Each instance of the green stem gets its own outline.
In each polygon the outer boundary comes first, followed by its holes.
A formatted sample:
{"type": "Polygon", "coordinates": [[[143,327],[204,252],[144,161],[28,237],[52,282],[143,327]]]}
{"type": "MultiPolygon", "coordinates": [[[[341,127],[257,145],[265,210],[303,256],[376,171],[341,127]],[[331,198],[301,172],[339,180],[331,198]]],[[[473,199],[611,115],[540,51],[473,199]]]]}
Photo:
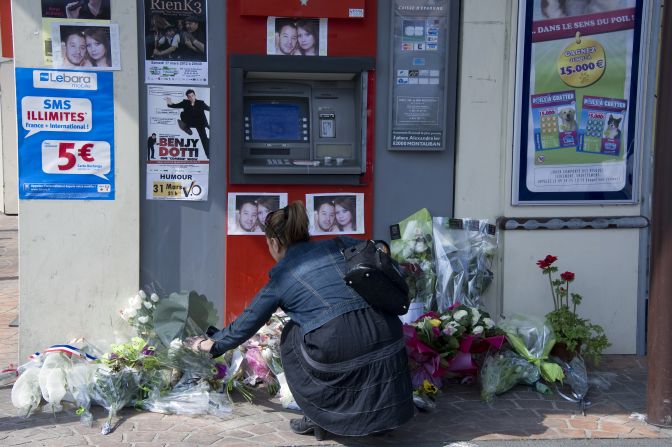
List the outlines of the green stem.
{"type": "Polygon", "coordinates": [[[569,301],[570,297],[569,288],[569,281],[566,281],[566,296],[567,308],[569,308],[569,301]]]}
{"type": "Polygon", "coordinates": [[[552,280],[551,276],[551,272],[549,271],[547,274],[549,279],[550,289],[551,287],[552,296],[554,304],[554,309],[557,310],[558,310],[558,305],[556,295],[554,289],[552,280]]]}

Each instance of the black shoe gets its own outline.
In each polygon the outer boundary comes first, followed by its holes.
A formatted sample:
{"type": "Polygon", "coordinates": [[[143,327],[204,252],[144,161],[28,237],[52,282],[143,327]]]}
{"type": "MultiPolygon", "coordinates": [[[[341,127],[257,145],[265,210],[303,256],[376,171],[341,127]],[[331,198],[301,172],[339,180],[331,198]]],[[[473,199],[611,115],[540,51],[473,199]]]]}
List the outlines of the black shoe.
{"type": "Polygon", "coordinates": [[[293,432],[297,434],[311,434],[315,431],[316,425],[308,417],[304,416],[303,418],[299,419],[290,419],[290,427],[293,432]]]}

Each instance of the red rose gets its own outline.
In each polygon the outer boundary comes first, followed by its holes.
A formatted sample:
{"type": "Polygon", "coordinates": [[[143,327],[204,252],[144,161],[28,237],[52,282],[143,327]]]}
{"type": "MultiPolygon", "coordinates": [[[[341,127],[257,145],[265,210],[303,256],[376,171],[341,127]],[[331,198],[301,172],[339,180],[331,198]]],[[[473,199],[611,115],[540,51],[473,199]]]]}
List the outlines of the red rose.
{"type": "Polygon", "coordinates": [[[574,280],[575,274],[571,272],[567,271],[563,273],[559,276],[565,281],[570,282],[574,280]]]}

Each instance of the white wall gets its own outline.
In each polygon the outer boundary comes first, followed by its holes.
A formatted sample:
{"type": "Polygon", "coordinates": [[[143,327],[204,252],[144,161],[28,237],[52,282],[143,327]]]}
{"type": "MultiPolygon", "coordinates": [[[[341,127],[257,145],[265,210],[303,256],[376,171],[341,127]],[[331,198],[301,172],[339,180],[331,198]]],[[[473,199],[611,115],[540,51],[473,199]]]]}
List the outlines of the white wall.
{"type": "MultiPolygon", "coordinates": [[[[460,94],[458,108],[458,141],[456,159],[455,215],[461,217],[548,217],[641,215],[640,206],[511,206],[511,180],[513,164],[514,92],[516,61],[517,0],[469,0],[463,2],[463,20],[460,69],[460,94]]],[[[492,313],[509,315],[518,312],[542,315],[553,309],[548,283],[534,262],[550,253],[559,257],[559,268],[577,273],[573,289],[585,297],[580,309],[582,315],[603,326],[613,345],[607,352],[630,354],[635,353],[637,333],[637,311],[639,268],[645,268],[646,259],[639,260],[639,230],[600,230],[534,231],[515,230],[500,232],[500,261],[495,272],[496,280],[484,302],[492,313]]]]}
{"type": "MultiPolygon", "coordinates": [[[[112,21],[120,26],[122,70],[114,73],[115,113],[115,167],[116,199],[111,201],[86,201],[24,200],[20,201],[19,240],[20,298],[19,311],[20,319],[19,342],[20,358],[55,343],[67,342],[75,337],[84,337],[101,345],[114,341],[117,332],[128,330],[116,313],[130,296],[137,291],[139,279],[139,191],[138,123],[137,14],[135,0],[114,0],[112,4],[112,21]]],[[[42,46],[40,0],[13,0],[12,7],[16,67],[43,67],[41,53],[42,46]]]]}

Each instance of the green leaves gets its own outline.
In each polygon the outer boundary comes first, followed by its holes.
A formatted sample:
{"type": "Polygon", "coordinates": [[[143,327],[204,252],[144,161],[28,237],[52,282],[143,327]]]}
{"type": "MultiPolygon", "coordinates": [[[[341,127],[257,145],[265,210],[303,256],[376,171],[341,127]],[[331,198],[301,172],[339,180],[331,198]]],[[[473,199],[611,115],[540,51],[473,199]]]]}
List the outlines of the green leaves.
{"type": "Polygon", "coordinates": [[[171,293],[167,299],[163,299],[158,302],[154,314],[154,327],[157,337],[165,346],[169,346],[171,341],[176,338],[183,339],[192,336],[204,334],[209,326],[215,326],[218,322],[217,312],[212,303],[203,295],[199,295],[195,291],[187,292],[183,291],[179,293],[171,293]]]}

